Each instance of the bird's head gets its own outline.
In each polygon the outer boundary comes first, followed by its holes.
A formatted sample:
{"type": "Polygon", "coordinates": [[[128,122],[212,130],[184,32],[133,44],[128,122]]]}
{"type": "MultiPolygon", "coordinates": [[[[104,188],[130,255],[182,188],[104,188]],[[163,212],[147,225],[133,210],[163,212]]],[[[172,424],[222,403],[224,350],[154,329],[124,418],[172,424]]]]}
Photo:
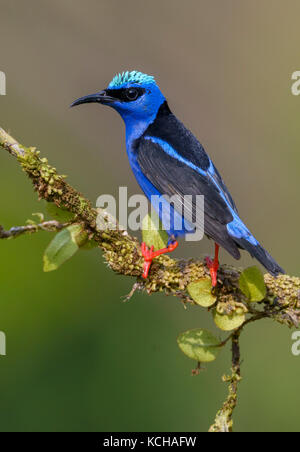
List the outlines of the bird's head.
{"type": "Polygon", "coordinates": [[[151,120],[156,114],[159,108],[165,99],[158,86],[155,81],[154,77],[136,71],[124,72],[115,76],[106,89],[97,93],[80,98],[74,102],[71,107],[87,103],[98,103],[112,107],[120,114],[126,123],[130,123],[133,121],[141,121],[146,122],[151,120]]]}

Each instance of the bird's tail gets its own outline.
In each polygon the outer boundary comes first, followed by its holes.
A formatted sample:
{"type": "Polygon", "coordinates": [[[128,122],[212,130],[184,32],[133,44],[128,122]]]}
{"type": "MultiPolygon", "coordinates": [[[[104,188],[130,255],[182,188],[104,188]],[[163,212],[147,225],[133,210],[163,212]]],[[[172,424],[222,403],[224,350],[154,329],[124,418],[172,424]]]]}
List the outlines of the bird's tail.
{"type": "Polygon", "coordinates": [[[271,275],[276,276],[280,274],[284,274],[285,272],[277,263],[269,253],[257,242],[257,244],[253,244],[245,238],[234,238],[234,240],[238,245],[241,248],[249,252],[251,256],[257,259],[268,271],[271,275]]]}

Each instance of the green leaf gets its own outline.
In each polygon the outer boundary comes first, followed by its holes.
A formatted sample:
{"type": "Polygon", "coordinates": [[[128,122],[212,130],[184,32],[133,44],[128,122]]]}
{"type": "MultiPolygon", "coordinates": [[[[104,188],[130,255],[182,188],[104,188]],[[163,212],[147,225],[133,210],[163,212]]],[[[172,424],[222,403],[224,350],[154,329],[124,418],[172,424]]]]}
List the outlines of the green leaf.
{"type": "Polygon", "coordinates": [[[216,301],[217,297],[213,296],[211,291],[212,291],[211,278],[202,278],[197,281],[191,283],[187,286],[187,290],[189,294],[195,302],[199,305],[203,307],[209,307],[213,305],[216,301]]]}
{"type": "Polygon", "coordinates": [[[213,315],[214,320],[217,327],[224,331],[230,331],[239,328],[245,321],[246,320],[245,313],[241,313],[235,312],[233,314],[229,315],[225,314],[221,314],[214,310],[213,315]]]}
{"type": "Polygon", "coordinates": [[[207,330],[203,329],[193,329],[180,334],[177,340],[179,347],[183,352],[186,355],[190,358],[195,360],[199,362],[210,362],[214,361],[217,357],[220,351],[220,341],[211,333],[207,330]]]}
{"type": "Polygon", "coordinates": [[[54,238],[50,243],[45,252],[43,257],[44,265],[44,271],[47,272],[53,271],[60,267],[60,266],[74,255],[78,251],[79,247],[80,240],[79,238],[82,234],[82,225],[71,225],[56,234],[54,238]]]}
{"type": "Polygon", "coordinates": [[[66,209],[65,208],[56,206],[56,204],[49,202],[47,202],[46,209],[49,215],[56,220],[61,222],[62,223],[66,223],[70,221],[74,218],[74,214],[70,212],[66,209]]]}
{"type": "Polygon", "coordinates": [[[142,224],[142,232],[143,242],[145,242],[148,247],[154,246],[154,250],[158,250],[163,248],[167,246],[168,240],[168,235],[166,231],[162,229],[162,225],[157,214],[155,212],[151,212],[151,217],[148,213],[144,218],[142,224]],[[157,230],[157,225],[159,226],[157,230]]]}
{"type": "Polygon", "coordinates": [[[257,302],[261,301],[265,298],[266,294],[266,288],[263,275],[261,271],[255,266],[247,268],[243,271],[240,277],[239,281],[239,285],[240,289],[244,294],[250,302],[257,302]]]}

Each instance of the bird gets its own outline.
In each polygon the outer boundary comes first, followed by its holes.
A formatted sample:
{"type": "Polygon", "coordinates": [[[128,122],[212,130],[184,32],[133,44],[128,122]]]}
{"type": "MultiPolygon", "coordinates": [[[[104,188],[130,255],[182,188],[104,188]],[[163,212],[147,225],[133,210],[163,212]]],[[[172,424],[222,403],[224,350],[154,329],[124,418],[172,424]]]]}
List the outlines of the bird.
{"type": "Polygon", "coordinates": [[[125,123],[126,135],[126,147],[130,165],[138,183],[149,200],[158,199],[162,200],[160,206],[154,205],[170,240],[164,249],[154,250],[154,245],[149,248],[143,241],[141,249],[144,260],[143,279],[148,277],[153,259],[160,255],[174,251],[178,245],[178,238],[195,231],[196,227],[202,227],[206,236],[215,242],[215,254],[213,259],[206,257],[206,263],[211,275],[212,286],[216,288],[218,281],[219,259],[220,246],[236,259],[240,259],[241,255],[240,250],[245,250],[266,268],[271,275],[276,276],[285,272],[256,239],[240,218],[234,201],[219,172],[201,144],[197,139],[172,112],[166,99],[153,76],[135,70],[118,73],[104,90],[80,98],[73,102],[71,107],[89,103],[97,103],[111,107],[119,113],[125,123]],[[198,194],[204,196],[204,211],[202,217],[204,221],[193,224],[192,215],[198,214],[195,198],[198,194]],[[177,200],[173,205],[167,200],[175,194],[177,200]],[[180,221],[181,227],[174,227],[175,220],[180,221]]]}

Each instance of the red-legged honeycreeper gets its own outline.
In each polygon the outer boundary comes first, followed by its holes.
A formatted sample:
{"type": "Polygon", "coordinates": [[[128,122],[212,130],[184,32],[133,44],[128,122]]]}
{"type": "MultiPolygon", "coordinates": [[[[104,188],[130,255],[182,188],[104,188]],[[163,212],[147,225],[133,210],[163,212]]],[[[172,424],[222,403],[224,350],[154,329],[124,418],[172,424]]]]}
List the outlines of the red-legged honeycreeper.
{"type": "Polygon", "coordinates": [[[234,202],[218,171],[200,143],[195,137],[176,117],[171,111],[165,98],[153,77],[136,71],[116,75],[105,90],[76,100],[71,106],[94,102],[113,107],[124,120],[126,128],[126,144],[130,165],[140,186],[150,201],[157,200],[162,195],[170,197],[177,195],[176,204],[170,204],[162,198],[160,206],[154,205],[170,238],[167,248],[156,251],[142,243],[142,252],[145,260],[143,277],[147,278],[153,257],[175,250],[178,244],[175,238],[195,231],[195,227],[204,228],[205,234],[215,242],[215,257],[213,261],[209,258],[205,259],[211,274],[213,287],[217,285],[217,273],[219,265],[218,255],[220,246],[224,248],[236,259],[240,259],[240,249],[246,250],[255,258],[274,276],[285,272],[254,237],[240,219],[234,202]],[[197,216],[197,206],[194,199],[196,195],[204,195],[204,214],[197,216]],[[197,217],[202,218],[201,224],[197,224],[197,217]],[[173,221],[169,221],[171,213],[173,221]]]}

